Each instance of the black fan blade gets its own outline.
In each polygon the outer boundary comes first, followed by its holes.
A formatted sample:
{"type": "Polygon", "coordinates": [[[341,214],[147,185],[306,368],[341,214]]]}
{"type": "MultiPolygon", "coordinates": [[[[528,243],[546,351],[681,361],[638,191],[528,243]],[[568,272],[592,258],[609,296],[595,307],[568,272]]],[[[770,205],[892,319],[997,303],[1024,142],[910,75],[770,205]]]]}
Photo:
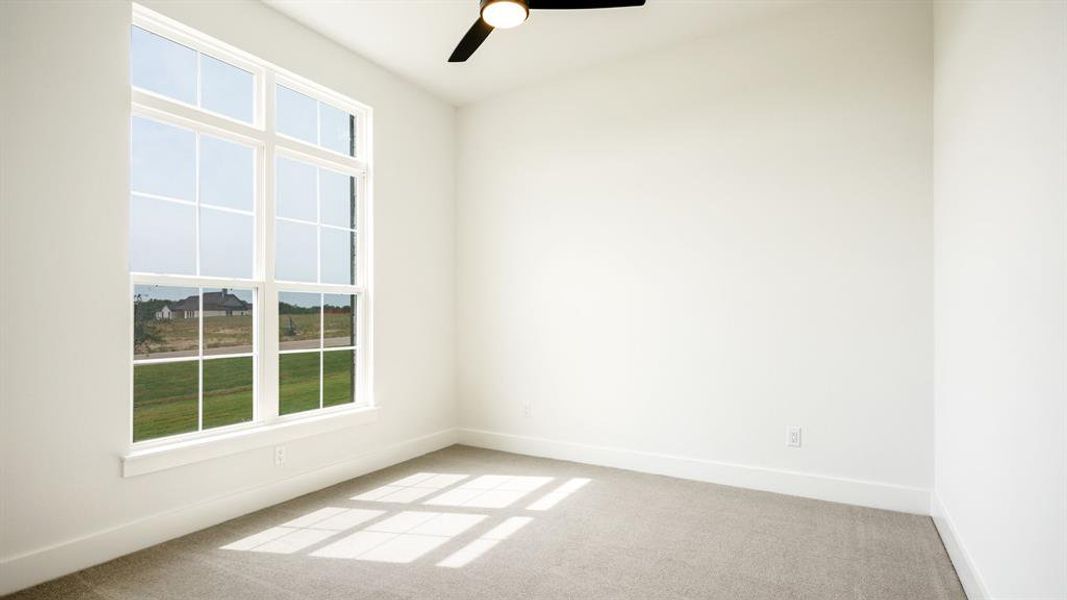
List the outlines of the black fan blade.
{"type": "Polygon", "coordinates": [[[474,53],[494,29],[493,27],[479,18],[471,27],[461,40],[448,60],[450,62],[464,62],[474,53]]]}
{"type": "Polygon", "coordinates": [[[528,0],[528,6],[530,10],[539,10],[554,9],[558,10],[579,9],[593,9],[643,6],[646,0],[528,0]]]}

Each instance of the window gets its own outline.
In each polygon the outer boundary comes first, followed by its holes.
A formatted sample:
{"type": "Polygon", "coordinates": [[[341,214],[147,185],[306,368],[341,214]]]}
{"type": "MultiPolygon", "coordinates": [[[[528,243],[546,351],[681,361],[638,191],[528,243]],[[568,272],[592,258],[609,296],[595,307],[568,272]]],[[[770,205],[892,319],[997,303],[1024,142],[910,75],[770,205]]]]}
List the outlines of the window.
{"type": "Polygon", "coordinates": [[[132,395],[132,443],[182,440],[322,413],[370,405],[367,321],[369,312],[367,235],[370,109],[136,6],[131,34],[130,232],[132,395]]]}

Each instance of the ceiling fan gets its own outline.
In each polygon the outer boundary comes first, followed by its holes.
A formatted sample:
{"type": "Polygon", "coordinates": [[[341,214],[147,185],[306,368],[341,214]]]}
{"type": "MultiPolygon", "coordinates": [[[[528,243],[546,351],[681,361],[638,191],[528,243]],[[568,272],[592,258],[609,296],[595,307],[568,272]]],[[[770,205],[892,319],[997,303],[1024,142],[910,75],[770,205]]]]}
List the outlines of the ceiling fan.
{"type": "Polygon", "coordinates": [[[515,27],[521,24],[527,19],[530,10],[558,10],[593,9],[643,6],[646,0],[480,0],[480,16],[466,33],[449,58],[449,62],[464,62],[473,54],[495,28],[505,29],[515,27]]]}

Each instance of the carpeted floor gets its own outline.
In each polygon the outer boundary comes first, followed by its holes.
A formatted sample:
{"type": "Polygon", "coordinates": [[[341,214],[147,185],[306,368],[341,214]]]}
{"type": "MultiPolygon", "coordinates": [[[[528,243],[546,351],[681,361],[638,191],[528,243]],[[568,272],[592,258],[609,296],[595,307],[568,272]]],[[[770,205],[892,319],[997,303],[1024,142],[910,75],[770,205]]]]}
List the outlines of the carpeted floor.
{"type": "Polygon", "coordinates": [[[966,598],[930,518],[616,470],[456,446],[287,502],[12,595],[12,600],[300,599],[639,599],[959,599],[966,598]]]}

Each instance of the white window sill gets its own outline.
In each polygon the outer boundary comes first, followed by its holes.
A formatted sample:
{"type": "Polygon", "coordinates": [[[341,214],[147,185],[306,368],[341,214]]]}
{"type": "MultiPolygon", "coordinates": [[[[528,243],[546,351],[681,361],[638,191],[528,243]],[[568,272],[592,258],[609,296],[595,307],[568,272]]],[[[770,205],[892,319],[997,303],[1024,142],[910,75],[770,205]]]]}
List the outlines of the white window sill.
{"type": "Polygon", "coordinates": [[[132,477],[217,458],[350,427],[377,422],[378,407],[362,407],[344,411],[310,416],[198,439],[182,441],[160,446],[132,450],[122,457],[122,477],[132,477]]]}

